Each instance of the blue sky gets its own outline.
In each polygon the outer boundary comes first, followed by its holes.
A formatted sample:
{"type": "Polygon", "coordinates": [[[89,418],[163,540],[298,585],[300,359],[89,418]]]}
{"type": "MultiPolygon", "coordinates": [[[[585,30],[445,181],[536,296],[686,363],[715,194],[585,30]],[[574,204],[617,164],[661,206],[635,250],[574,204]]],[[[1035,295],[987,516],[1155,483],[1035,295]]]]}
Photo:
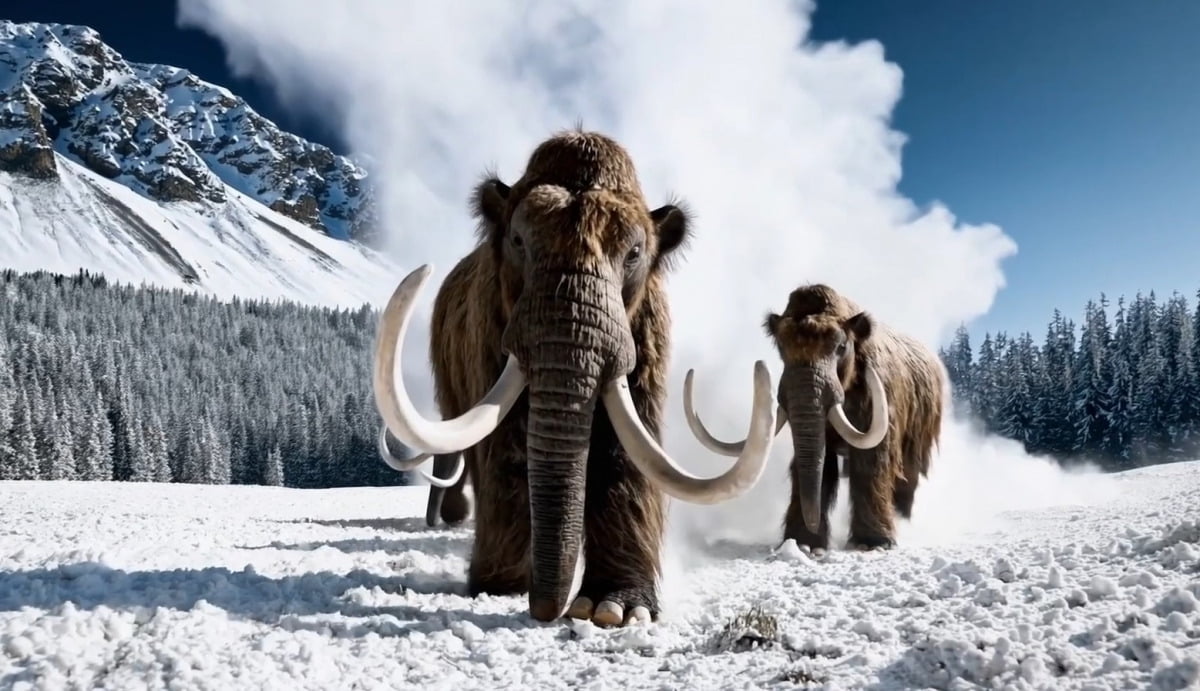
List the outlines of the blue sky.
{"type": "MultiPolygon", "coordinates": [[[[1055,306],[1076,318],[1089,298],[1151,291],[1195,293],[1200,287],[1200,41],[1200,4],[1191,0],[1157,0],[1152,3],[1008,0],[1004,2],[841,0],[817,4],[813,35],[817,39],[878,40],[904,73],[904,94],[894,114],[894,126],[910,138],[904,150],[901,191],[922,205],[939,199],[966,222],[995,222],[1017,241],[1020,252],[1004,264],[1008,284],[989,313],[970,325],[972,332],[1029,330],[1040,337],[1055,306]]],[[[340,148],[333,130],[312,119],[301,120],[276,104],[268,89],[233,77],[226,68],[221,44],[199,31],[175,29],[173,2],[8,1],[4,18],[88,24],[129,59],[180,65],[243,96],[259,111],[292,131],[340,148]]]]}

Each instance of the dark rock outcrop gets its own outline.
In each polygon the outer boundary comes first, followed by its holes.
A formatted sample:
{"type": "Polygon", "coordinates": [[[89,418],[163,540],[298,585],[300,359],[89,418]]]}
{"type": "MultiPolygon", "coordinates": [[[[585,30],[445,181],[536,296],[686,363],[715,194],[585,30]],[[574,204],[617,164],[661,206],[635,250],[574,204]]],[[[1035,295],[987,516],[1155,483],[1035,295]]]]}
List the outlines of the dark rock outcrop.
{"type": "Polygon", "coordinates": [[[43,179],[56,176],[54,151],[160,202],[224,203],[232,189],[298,221],[336,237],[372,244],[378,229],[378,211],[363,168],[348,157],[280,129],[226,89],[206,82],[183,68],[127,62],[91,28],[58,24],[0,22],[0,169],[43,179]]]}

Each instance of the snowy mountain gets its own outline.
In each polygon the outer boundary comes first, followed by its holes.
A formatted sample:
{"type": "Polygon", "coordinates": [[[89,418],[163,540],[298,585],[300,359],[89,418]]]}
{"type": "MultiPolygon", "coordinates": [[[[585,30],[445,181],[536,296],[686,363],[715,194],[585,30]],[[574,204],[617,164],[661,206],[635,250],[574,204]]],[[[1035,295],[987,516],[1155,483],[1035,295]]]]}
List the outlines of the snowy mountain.
{"type": "Polygon", "coordinates": [[[659,623],[605,630],[583,621],[534,622],[524,596],[470,598],[464,590],[471,527],[427,529],[421,519],[426,488],[303,490],[261,487],[136,483],[0,482],[0,687],[22,688],[417,689],[533,688],[668,689],[830,688],[835,689],[1193,689],[1200,685],[1200,521],[1195,498],[1200,490],[1200,463],[1179,463],[1112,475],[1062,478],[1073,489],[1042,505],[985,516],[971,509],[949,521],[937,509],[947,497],[923,497],[899,547],[887,552],[831,551],[820,559],[750,538],[716,544],[694,543],[671,531],[664,575],[665,610],[659,623]],[[738,621],[757,605],[764,615],[738,621]]]}
{"type": "Polygon", "coordinates": [[[378,281],[395,282],[396,270],[369,248],[376,231],[376,209],[364,170],[352,160],[279,129],[228,91],[179,68],[127,62],[90,28],[57,24],[18,24],[0,20],[0,265],[21,270],[44,269],[69,273],[85,267],[113,280],[194,286],[222,296],[284,297],[312,302],[354,304],[377,299],[378,281]]]}

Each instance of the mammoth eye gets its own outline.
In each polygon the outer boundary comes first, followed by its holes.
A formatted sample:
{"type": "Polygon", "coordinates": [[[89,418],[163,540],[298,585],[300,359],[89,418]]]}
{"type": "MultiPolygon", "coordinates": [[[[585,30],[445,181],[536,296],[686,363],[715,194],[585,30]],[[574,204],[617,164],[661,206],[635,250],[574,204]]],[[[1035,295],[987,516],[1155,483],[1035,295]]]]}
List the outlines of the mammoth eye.
{"type": "Polygon", "coordinates": [[[524,241],[520,233],[513,232],[511,239],[513,246],[519,249],[523,247],[524,241]]]}
{"type": "Polygon", "coordinates": [[[635,244],[629,251],[625,259],[626,265],[635,265],[639,260],[642,253],[642,248],[640,244],[635,244]]]}
{"type": "Polygon", "coordinates": [[[839,344],[836,348],[836,354],[839,358],[844,355],[847,349],[847,343],[843,341],[843,342],[839,344]]]}

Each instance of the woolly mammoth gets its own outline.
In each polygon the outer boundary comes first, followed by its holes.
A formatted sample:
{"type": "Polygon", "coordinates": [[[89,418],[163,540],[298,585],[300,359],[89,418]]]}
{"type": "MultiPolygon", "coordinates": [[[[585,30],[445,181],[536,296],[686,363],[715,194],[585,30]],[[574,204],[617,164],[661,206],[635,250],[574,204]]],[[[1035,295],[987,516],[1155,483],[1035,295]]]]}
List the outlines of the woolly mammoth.
{"type": "MultiPolygon", "coordinates": [[[[828,513],[838,491],[838,454],[844,455],[851,500],[850,546],[861,549],[886,548],[895,544],[894,512],[909,519],[919,478],[928,474],[932,451],[939,438],[948,378],[940,361],[925,345],[879,322],[829,286],[814,283],[792,291],[784,314],[769,314],[763,325],[785,364],[778,389],[777,433],[789,424],[792,433],[791,496],[783,527],[784,537],[815,549],[828,549],[829,534],[828,513]]],[[[694,411],[692,401],[692,371],[685,378],[685,412],[690,428],[707,448],[725,454],[740,454],[743,442],[723,442],[711,436],[694,411]]]]}
{"type": "Polygon", "coordinates": [[[657,585],[666,495],[694,503],[717,503],[742,494],[759,479],[774,437],[775,409],[769,372],[761,361],[754,364],[754,401],[748,441],[734,464],[720,476],[699,479],[682,469],[659,445],[671,326],[665,282],[669,263],[690,233],[687,213],[675,204],[648,209],[630,157],[618,143],[600,134],[571,131],[551,137],[532,151],[523,176],[511,186],[492,176],[477,186],[472,204],[480,225],[479,244],[450,271],[434,300],[430,350],[440,421],[427,420],[414,408],[396,371],[413,300],[431,271],[427,264],[402,280],[380,317],[373,390],[388,433],[417,452],[414,458],[394,460],[406,469],[433,456],[452,468],[463,457],[474,489],[475,532],[467,579],[471,595],[528,593],[529,612],[545,622],[566,614],[607,626],[655,619],[659,607],[657,585]]]}

